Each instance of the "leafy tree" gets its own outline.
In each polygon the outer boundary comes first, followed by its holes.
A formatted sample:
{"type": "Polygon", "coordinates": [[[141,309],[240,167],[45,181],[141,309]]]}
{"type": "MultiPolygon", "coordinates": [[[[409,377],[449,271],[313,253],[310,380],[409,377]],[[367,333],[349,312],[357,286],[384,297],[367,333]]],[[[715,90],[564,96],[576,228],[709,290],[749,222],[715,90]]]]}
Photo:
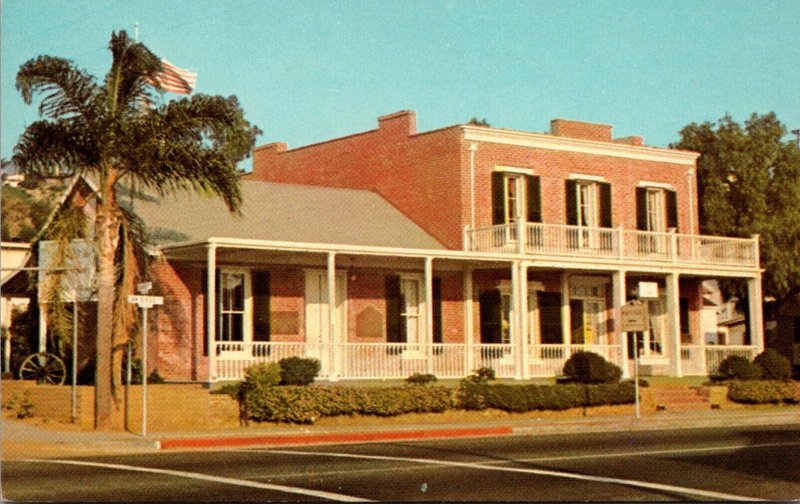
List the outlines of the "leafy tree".
{"type": "Polygon", "coordinates": [[[232,212],[238,211],[241,199],[236,163],[248,155],[260,131],[244,119],[244,114],[236,98],[199,94],[167,102],[160,97],[163,91],[154,85],[156,74],[162,70],[161,60],[142,44],[134,42],[123,32],[112,33],[109,48],[112,54],[111,67],[102,83],[70,61],[59,57],[39,56],[23,64],[17,74],[16,85],[26,103],[30,104],[37,98],[41,119],[28,126],[15,148],[14,160],[26,173],[80,175],[90,175],[98,184],[98,198],[92,227],[97,257],[97,304],[95,429],[117,428],[121,427],[120,402],[122,353],[135,315],[125,297],[142,273],[133,253],[133,245],[138,237],[136,216],[121,205],[119,194],[123,181],[162,195],[179,190],[193,189],[220,196],[232,212]]]}
{"type": "Polygon", "coordinates": [[[774,113],[759,115],[754,113],[742,126],[727,115],[716,122],[692,123],[680,130],[680,140],[669,147],[695,151],[701,154],[697,166],[698,200],[700,204],[700,231],[707,234],[746,237],[756,234],[760,235],[761,266],[766,270],[763,277],[763,295],[774,297],[779,303],[800,290],[800,147],[793,141],[784,140],[787,130],[774,113]]]}

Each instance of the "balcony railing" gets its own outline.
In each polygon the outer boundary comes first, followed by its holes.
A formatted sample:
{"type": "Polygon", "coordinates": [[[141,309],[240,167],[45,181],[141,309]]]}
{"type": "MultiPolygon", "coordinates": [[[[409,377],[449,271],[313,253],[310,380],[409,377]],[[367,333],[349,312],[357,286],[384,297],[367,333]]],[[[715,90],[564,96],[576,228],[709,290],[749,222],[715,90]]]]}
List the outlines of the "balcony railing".
{"type": "Polygon", "coordinates": [[[529,254],[549,256],[598,258],[614,260],[631,260],[662,263],[671,262],[758,267],[758,238],[736,238],[629,230],[618,228],[592,228],[577,226],[519,222],[482,228],[464,229],[464,249],[471,251],[529,254]]]}

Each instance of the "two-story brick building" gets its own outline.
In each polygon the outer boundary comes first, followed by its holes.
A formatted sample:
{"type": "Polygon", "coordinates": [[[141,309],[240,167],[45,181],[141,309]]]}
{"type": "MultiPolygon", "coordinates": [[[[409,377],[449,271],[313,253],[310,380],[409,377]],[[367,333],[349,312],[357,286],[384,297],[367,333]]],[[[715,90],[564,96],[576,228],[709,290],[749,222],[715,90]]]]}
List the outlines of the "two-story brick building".
{"type": "Polygon", "coordinates": [[[431,372],[440,377],[463,377],[477,367],[490,366],[501,376],[521,378],[558,375],[571,352],[593,350],[631,373],[635,334],[621,332],[621,307],[636,297],[640,284],[649,287],[647,332],[639,333],[643,367],[654,374],[705,374],[729,354],[753,356],[763,348],[758,240],[698,235],[695,153],[645,146],[641,137],[612,138],[611,126],[556,119],[547,133],[533,133],[462,124],[418,134],[414,112],[405,111],[378,118],[378,129],[298,148],[275,142],[255,149],[252,173],[245,177],[243,218],[229,215],[221,202],[190,195],[135,203],[163,260],[156,263],[151,274],[166,304],[153,315],[151,361],[167,379],[209,381],[238,378],[248,364],[293,355],[315,356],[322,361],[322,377],[331,379],[407,377],[414,372],[431,372]],[[742,277],[749,285],[750,310],[747,345],[707,347],[704,332],[714,331],[701,316],[703,279],[742,277]]]}

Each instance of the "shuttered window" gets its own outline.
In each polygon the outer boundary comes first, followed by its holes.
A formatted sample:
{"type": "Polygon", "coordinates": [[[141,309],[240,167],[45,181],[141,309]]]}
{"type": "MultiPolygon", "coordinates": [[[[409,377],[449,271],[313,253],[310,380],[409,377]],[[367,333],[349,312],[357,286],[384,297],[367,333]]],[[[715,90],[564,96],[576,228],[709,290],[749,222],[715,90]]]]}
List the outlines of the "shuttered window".
{"type": "Polygon", "coordinates": [[[609,228],[613,226],[612,215],[611,183],[590,181],[567,179],[565,183],[566,216],[568,225],[578,225],[584,227],[602,227],[609,228]]]}
{"type": "Polygon", "coordinates": [[[563,343],[561,312],[562,297],[561,293],[541,291],[537,292],[538,308],[541,334],[540,338],[541,344],[559,344],[563,343]]]}
{"type": "Polygon", "coordinates": [[[268,271],[252,271],[252,287],[253,307],[252,320],[253,324],[252,333],[253,341],[269,342],[271,333],[270,322],[270,276],[268,271]]]}
{"type": "Polygon", "coordinates": [[[492,172],[492,221],[493,225],[506,224],[516,222],[517,218],[522,218],[528,222],[542,222],[541,210],[542,206],[541,197],[541,187],[540,177],[509,172],[492,172]]]}
{"type": "Polygon", "coordinates": [[[404,303],[400,286],[400,277],[396,275],[386,275],[385,280],[386,312],[386,328],[387,332],[386,337],[388,343],[404,343],[407,339],[405,321],[401,315],[404,303]]]}
{"type": "Polygon", "coordinates": [[[502,343],[502,312],[501,295],[500,291],[496,289],[482,292],[479,296],[480,326],[481,343],[494,344],[502,343]]]}

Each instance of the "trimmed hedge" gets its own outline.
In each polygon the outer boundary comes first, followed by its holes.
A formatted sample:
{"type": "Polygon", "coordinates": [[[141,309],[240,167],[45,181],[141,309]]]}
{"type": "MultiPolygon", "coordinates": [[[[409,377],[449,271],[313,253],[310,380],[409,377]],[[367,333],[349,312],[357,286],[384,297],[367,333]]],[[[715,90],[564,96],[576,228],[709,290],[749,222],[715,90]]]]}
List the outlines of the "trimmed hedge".
{"type": "Polygon", "coordinates": [[[629,404],[635,402],[635,386],[631,383],[582,385],[578,384],[554,385],[493,385],[464,382],[459,392],[459,403],[462,408],[470,410],[493,408],[511,412],[525,412],[537,410],[562,410],[579,407],[604,405],[629,404]]]}
{"type": "Polygon", "coordinates": [[[734,355],[725,358],[720,364],[719,369],[719,374],[723,379],[734,380],[758,380],[762,378],[763,372],[762,368],[758,365],[751,362],[743,357],[734,355]]]}
{"type": "Polygon", "coordinates": [[[790,382],[771,380],[751,380],[747,381],[731,381],[728,385],[728,397],[731,401],[750,404],[775,404],[782,403],[797,404],[800,400],[800,384],[794,382],[790,382]]]}
{"type": "Polygon", "coordinates": [[[246,399],[249,418],[258,421],[288,422],[297,423],[312,423],[319,418],[325,417],[356,414],[382,416],[394,416],[407,413],[441,412],[453,407],[452,390],[439,386],[417,387],[365,388],[322,386],[317,387],[295,386],[283,386],[279,387],[262,387],[248,392],[246,399]]]}
{"type": "Polygon", "coordinates": [[[307,385],[311,384],[319,373],[322,365],[318,359],[310,358],[303,358],[294,356],[285,358],[280,360],[279,364],[281,371],[281,385],[307,385]]]}

